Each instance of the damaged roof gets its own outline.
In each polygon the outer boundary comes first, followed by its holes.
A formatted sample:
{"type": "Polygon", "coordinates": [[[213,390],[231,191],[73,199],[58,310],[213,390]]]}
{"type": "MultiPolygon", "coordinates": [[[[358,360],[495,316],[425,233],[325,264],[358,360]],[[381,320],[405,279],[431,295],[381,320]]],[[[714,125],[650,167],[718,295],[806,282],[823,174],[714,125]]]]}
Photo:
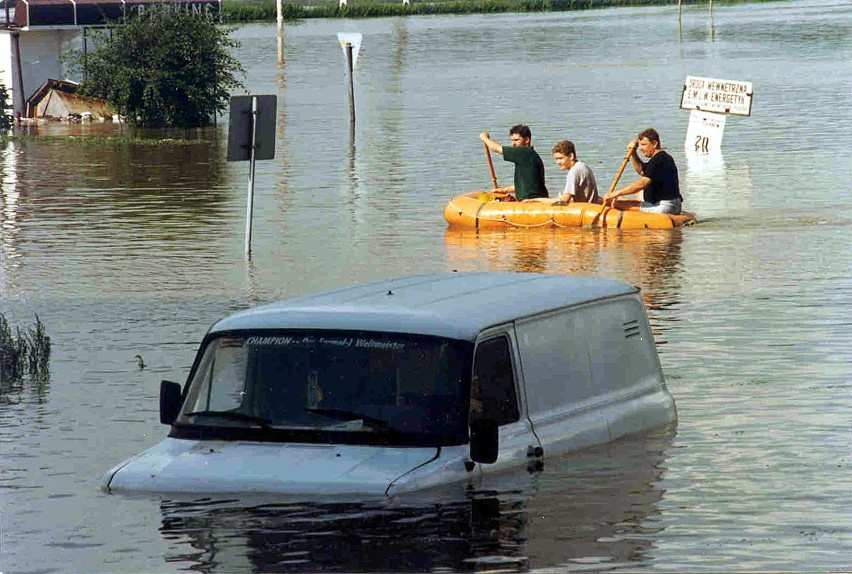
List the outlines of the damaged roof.
{"type": "Polygon", "coordinates": [[[100,99],[80,95],[76,93],[78,87],[76,83],[62,80],[48,79],[29,99],[26,104],[26,117],[48,117],[57,118],[80,117],[88,113],[97,118],[110,118],[116,113],[109,104],[100,99]]]}
{"type": "Polygon", "coordinates": [[[153,0],[18,0],[12,22],[15,26],[26,29],[35,27],[42,28],[77,27],[106,25],[127,16],[142,12],[149,6],[165,4],[177,10],[185,10],[201,14],[207,13],[218,14],[221,8],[221,0],[158,1],[153,0]]]}

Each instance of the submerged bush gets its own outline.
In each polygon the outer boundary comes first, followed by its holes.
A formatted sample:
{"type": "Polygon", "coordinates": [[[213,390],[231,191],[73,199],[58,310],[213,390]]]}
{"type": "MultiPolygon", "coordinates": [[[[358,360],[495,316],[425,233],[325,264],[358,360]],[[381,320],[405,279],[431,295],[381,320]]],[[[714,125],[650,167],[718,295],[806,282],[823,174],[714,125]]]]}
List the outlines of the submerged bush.
{"type": "Polygon", "coordinates": [[[44,377],[48,375],[51,346],[50,338],[46,334],[44,326],[36,314],[36,326],[24,332],[17,326],[14,335],[5,316],[0,313],[0,380],[13,380],[20,379],[26,374],[36,377],[44,377]]]}

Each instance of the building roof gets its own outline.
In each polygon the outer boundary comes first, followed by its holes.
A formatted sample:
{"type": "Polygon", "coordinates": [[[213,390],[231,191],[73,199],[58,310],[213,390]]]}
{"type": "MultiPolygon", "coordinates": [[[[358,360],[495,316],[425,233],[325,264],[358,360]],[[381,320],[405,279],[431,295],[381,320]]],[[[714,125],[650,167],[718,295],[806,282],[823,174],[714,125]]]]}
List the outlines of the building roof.
{"type": "Polygon", "coordinates": [[[63,80],[48,79],[26,102],[26,108],[25,117],[49,117],[58,118],[81,117],[87,113],[96,118],[111,118],[116,112],[106,101],[96,98],[84,96],[77,94],[78,84],[63,80]]]}
{"type": "Polygon", "coordinates": [[[638,292],[638,288],[622,282],[589,277],[527,273],[492,272],[488,273],[446,273],[411,276],[385,280],[299,297],[246,310],[222,319],[211,328],[211,332],[244,329],[308,329],[361,330],[425,334],[473,341],[483,329],[524,317],[600,299],[638,292]]]}
{"type": "Polygon", "coordinates": [[[167,4],[179,9],[202,13],[208,12],[219,13],[221,5],[221,0],[162,1],[158,0],[18,0],[12,24],[22,28],[49,28],[99,26],[114,22],[126,15],[142,11],[148,6],[167,4]]]}

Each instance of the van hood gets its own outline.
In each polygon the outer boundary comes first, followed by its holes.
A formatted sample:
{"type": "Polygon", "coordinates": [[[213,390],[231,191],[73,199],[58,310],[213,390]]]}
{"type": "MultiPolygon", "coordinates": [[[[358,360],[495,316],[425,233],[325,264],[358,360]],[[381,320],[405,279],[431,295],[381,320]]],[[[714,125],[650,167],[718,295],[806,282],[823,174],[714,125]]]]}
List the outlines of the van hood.
{"type": "Polygon", "coordinates": [[[224,493],[253,492],[296,494],[345,494],[384,495],[392,482],[408,472],[437,458],[440,451],[434,447],[391,447],[346,445],[267,443],[242,441],[194,440],[167,438],[160,443],[118,465],[106,473],[102,479],[101,487],[110,492],[161,492],[224,493]]]}

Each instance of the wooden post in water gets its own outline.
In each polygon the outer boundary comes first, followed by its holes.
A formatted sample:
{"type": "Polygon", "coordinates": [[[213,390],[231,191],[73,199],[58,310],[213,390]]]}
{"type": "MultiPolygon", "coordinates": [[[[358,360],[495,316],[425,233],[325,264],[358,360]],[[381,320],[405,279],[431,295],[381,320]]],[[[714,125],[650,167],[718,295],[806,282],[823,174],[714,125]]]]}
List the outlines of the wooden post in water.
{"type": "Polygon", "coordinates": [[[283,9],[282,4],[283,0],[277,0],[277,31],[278,65],[281,66],[284,64],[284,39],[283,16],[283,9]]]}
{"type": "Polygon", "coordinates": [[[353,48],[351,42],[346,42],[345,47],[346,60],[348,75],[348,91],[349,99],[350,121],[350,127],[355,126],[355,111],[354,88],[353,57],[353,48]]]}

